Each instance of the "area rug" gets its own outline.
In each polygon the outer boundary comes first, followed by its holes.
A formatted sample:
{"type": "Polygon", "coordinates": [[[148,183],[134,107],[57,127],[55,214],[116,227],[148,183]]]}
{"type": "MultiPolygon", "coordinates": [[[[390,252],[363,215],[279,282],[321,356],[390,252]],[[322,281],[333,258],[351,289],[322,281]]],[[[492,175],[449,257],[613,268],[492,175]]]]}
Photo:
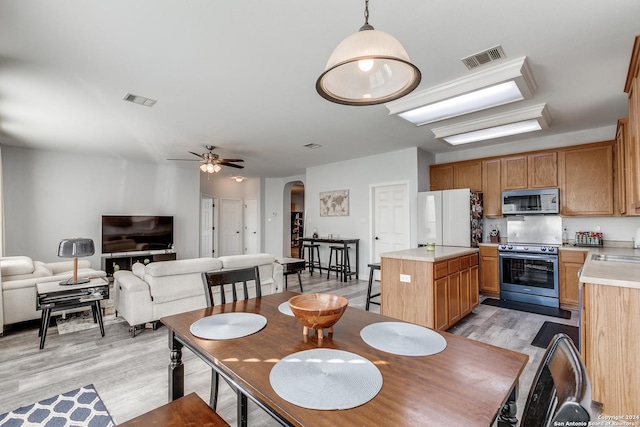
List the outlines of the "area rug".
{"type": "MultiPolygon", "coordinates": [[[[57,328],[59,334],[65,334],[99,327],[99,323],[94,323],[93,316],[91,311],[85,311],[83,312],[70,314],[65,317],[67,318],[57,317],[56,320],[57,328]]],[[[104,326],[122,322],[125,320],[121,317],[117,317],[114,315],[109,315],[107,316],[103,316],[103,322],[104,326]]]]}
{"type": "Polygon", "coordinates": [[[115,425],[103,402],[92,384],[43,400],[28,406],[22,407],[10,412],[0,415],[0,427],[33,427],[37,426],[56,427],[111,427],[115,425]]]}
{"type": "Polygon", "coordinates": [[[563,333],[568,335],[571,339],[578,350],[579,350],[579,331],[578,327],[574,326],[545,321],[535,337],[531,343],[531,345],[541,348],[547,348],[553,337],[558,333],[563,333]]]}
{"type": "Polygon", "coordinates": [[[487,298],[482,301],[482,304],[498,307],[510,309],[553,317],[568,319],[571,319],[571,312],[563,309],[519,302],[487,298]]]}

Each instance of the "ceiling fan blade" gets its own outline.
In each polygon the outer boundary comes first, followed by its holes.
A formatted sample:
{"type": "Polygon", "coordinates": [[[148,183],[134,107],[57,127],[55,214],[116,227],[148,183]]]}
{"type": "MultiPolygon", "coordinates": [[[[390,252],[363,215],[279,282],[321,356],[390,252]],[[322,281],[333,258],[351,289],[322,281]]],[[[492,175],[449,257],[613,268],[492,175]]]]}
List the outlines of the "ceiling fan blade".
{"type": "Polygon", "coordinates": [[[200,159],[205,159],[203,155],[199,154],[190,151],[188,152],[196,156],[202,158],[200,159]]]}
{"type": "Polygon", "coordinates": [[[230,163],[226,161],[220,161],[219,164],[232,167],[241,169],[245,167],[244,166],[238,165],[231,163],[230,163]]]}
{"type": "Polygon", "coordinates": [[[224,158],[226,159],[219,159],[220,161],[229,162],[244,162],[244,160],[242,159],[228,159],[224,158]]]}

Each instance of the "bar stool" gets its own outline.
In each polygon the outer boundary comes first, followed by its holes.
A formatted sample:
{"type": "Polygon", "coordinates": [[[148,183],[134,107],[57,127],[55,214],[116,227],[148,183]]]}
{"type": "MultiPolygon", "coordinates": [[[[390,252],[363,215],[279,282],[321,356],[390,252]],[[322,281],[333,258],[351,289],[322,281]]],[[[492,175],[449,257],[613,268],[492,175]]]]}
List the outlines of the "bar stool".
{"type": "Polygon", "coordinates": [[[317,267],[321,275],[322,274],[322,270],[320,258],[320,254],[319,249],[320,245],[315,243],[306,243],[303,247],[303,254],[306,260],[306,265],[309,269],[310,274],[312,277],[315,266],[317,267]],[[315,258],[317,254],[317,259],[315,258]]]}
{"type": "Polygon", "coordinates": [[[330,246],[330,256],[328,265],[327,270],[327,279],[329,279],[331,271],[335,271],[337,277],[339,277],[341,281],[346,281],[347,276],[350,280],[352,273],[350,269],[350,262],[348,248],[347,248],[346,254],[344,246],[330,246]],[[334,260],[334,264],[332,266],[331,262],[332,258],[334,260]]]}
{"type": "Polygon", "coordinates": [[[369,310],[370,304],[380,305],[380,303],[372,300],[373,298],[381,296],[379,292],[371,296],[372,287],[374,276],[374,271],[376,270],[380,271],[381,267],[381,263],[372,263],[367,265],[370,269],[368,284],[368,288],[366,300],[366,305],[365,310],[369,310]]]}

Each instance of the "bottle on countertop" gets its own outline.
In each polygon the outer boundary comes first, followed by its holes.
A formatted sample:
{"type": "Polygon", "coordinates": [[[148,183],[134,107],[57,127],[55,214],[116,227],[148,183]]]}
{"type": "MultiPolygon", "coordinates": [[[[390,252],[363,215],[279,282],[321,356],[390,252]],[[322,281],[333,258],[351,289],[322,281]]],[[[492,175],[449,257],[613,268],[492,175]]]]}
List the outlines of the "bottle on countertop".
{"type": "Polygon", "coordinates": [[[562,241],[563,245],[567,245],[568,243],[568,232],[566,227],[564,227],[563,230],[562,237],[562,241]]]}

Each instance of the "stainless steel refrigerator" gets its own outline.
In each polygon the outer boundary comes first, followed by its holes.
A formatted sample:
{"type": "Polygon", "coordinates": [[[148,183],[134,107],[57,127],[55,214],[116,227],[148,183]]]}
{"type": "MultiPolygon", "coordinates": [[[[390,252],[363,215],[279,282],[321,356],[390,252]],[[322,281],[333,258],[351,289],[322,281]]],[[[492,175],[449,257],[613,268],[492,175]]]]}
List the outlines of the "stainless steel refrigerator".
{"type": "Polygon", "coordinates": [[[425,245],[429,243],[447,246],[476,247],[482,241],[483,227],[483,206],[482,193],[473,192],[469,189],[448,190],[423,192],[418,192],[418,234],[417,241],[418,245],[425,245]]]}

